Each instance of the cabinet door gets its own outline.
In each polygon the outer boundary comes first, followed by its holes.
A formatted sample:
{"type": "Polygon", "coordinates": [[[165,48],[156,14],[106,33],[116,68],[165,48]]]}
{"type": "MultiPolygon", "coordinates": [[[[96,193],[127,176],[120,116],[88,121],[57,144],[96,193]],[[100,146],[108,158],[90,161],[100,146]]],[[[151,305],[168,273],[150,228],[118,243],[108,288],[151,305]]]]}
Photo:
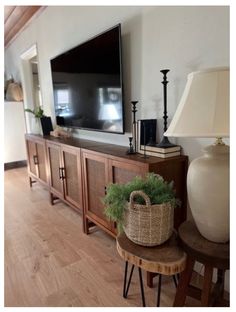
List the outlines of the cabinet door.
{"type": "Polygon", "coordinates": [[[81,183],[81,179],[80,156],[80,150],[79,150],[75,148],[63,147],[61,148],[62,156],[63,170],[64,192],[65,199],[76,207],[79,208],[81,207],[81,200],[82,194],[81,183]]]}
{"type": "Polygon", "coordinates": [[[108,178],[108,174],[107,170],[108,166],[108,161],[106,157],[96,155],[91,153],[83,152],[83,170],[84,178],[85,212],[86,216],[110,230],[111,228],[111,223],[106,217],[104,213],[104,204],[102,203],[102,199],[105,195],[108,178]]]}
{"type": "Polygon", "coordinates": [[[64,195],[63,189],[62,168],[60,154],[60,145],[49,143],[47,143],[48,157],[49,166],[50,174],[50,188],[51,192],[55,194],[59,198],[63,199],[64,195]]]}
{"type": "MultiPolygon", "coordinates": [[[[140,167],[139,165],[127,163],[124,161],[109,160],[109,182],[111,183],[115,183],[124,184],[131,181],[134,177],[139,176],[143,176],[146,174],[147,170],[145,166],[145,165],[140,164],[140,167]]],[[[117,234],[117,226],[115,222],[111,222],[111,231],[116,234],[117,234]]]]}
{"type": "Polygon", "coordinates": [[[26,142],[27,147],[28,161],[28,169],[29,173],[37,177],[37,157],[36,146],[35,142],[27,139],[26,142]]]}
{"type": "Polygon", "coordinates": [[[46,151],[45,142],[38,142],[40,141],[36,142],[37,159],[38,171],[38,177],[42,182],[46,183],[48,182],[47,175],[47,166],[46,155],[46,151]]]}
{"type": "Polygon", "coordinates": [[[143,166],[142,164],[139,165],[127,163],[124,161],[109,160],[109,182],[114,183],[124,184],[130,181],[136,176],[144,176],[147,171],[147,169],[144,164],[143,166]]]}

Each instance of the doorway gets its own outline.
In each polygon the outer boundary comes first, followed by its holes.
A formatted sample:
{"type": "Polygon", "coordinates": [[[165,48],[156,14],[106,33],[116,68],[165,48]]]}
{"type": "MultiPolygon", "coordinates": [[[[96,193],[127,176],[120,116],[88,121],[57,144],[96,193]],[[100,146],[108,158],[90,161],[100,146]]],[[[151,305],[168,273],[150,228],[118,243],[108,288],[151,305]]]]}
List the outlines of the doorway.
{"type": "MultiPolygon", "coordinates": [[[[37,46],[35,43],[33,46],[21,55],[21,61],[22,65],[21,70],[22,70],[21,74],[22,78],[22,86],[24,94],[24,108],[27,108],[33,110],[40,105],[42,108],[42,98],[40,85],[39,72],[38,59],[37,46]]],[[[33,114],[27,113],[25,115],[27,133],[32,133],[34,129],[35,125],[35,119],[33,114]]]]}

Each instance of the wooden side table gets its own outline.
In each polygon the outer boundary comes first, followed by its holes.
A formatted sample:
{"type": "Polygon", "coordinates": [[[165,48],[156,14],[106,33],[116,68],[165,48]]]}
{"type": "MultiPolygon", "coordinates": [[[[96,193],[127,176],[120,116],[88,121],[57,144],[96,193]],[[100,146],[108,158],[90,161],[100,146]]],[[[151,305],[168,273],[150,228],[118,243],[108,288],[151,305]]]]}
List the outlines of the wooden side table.
{"type": "Polygon", "coordinates": [[[161,281],[162,275],[166,275],[173,276],[174,281],[177,287],[175,275],[181,272],[185,269],[186,255],[181,248],[178,247],[177,242],[177,236],[175,232],[168,241],[161,245],[154,247],[144,247],[136,244],[129,240],[124,232],[117,237],[117,249],[119,254],[125,261],[125,269],[123,291],[123,297],[127,299],[130,284],[132,277],[133,271],[135,266],[138,267],[139,273],[139,277],[142,299],[143,306],[146,306],[143,286],[142,275],[142,269],[151,272],[159,274],[158,290],[157,295],[157,306],[161,305],[160,304],[161,286],[161,281]],[[127,283],[128,263],[132,264],[130,275],[127,283]]]}
{"type": "Polygon", "coordinates": [[[201,302],[201,306],[228,306],[228,302],[223,300],[224,284],[224,279],[225,271],[229,269],[229,243],[224,244],[220,244],[209,241],[202,236],[193,222],[185,221],[179,228],[179,236],[182,248],[183,248],[187,255],[186,267],[184,271],[180,276],[180,277],[174,302],[175,307],[183,306],[185,302],[186,296],[190,296],[202,301],[201,302]],[[190,285],[195,260],[205,265],[203,286],[202,290],[190,285]],[[217,281],[212,292],[211,293],[213,272],[213,268],[217,268],[217,281]]]}

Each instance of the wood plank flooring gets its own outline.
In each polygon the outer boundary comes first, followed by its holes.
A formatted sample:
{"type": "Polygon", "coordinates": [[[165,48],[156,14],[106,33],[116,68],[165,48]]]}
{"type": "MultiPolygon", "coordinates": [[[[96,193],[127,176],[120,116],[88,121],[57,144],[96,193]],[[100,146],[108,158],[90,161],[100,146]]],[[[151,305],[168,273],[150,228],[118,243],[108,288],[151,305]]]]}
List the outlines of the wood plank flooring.
{"type": "MultiPolygon", "coordinates": [[[[116,250],[115,240],[98,228],[93,234],[87,235],[82,233],[82,217],[66,205],[60,202],[51,207],[48,192],[36,182],[32,188],[29,187],[26,168],[19,168],[5,171],[5,307],[136,307],[141,306],[141,299],[137,272],[135,272],[130,288],[128,299],[122,297],[124,265],[116,250]]],[[[164,276],[161,298],[161,306],[172,306],[175,293],[175,289],[172,278],[164,276]]],[[[145,285],[146,302],[148,306],[156,306],[156,288],[150,289],[145,285]]],[[[192,306],[198,305],[190,299],[187,305],[192,306]]]]}

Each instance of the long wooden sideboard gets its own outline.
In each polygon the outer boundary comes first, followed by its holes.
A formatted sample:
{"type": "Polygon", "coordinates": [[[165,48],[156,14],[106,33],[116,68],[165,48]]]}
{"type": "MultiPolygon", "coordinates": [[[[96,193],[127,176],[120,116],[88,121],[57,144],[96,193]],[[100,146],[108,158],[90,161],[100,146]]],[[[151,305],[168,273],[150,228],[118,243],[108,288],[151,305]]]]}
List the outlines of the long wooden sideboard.
{"type": "Polygon", "coordinates": [[[28,171],[30,186],[36,181],[40,183],[49,190],[51,204],[54,204],[56,199],[60,199],[78,211],[82,213],[84,233],[89,233],[90,227],[96,225],[115,237],[117,233],[115,223],[108,220],[104,214],[104,207],[102,199],[106,193],[106,189],[109,183],[125,183],[131,180],[134,176],[139,175],[143,176],[149,172],[154,172],[159,174],[168,181],[174,181],[177,196],[181,201],[181,206],[175,209],[174,225],[176,229],[186,218],[186,208],[187,204],[186,193],[186,178],[188,163],[188,156],[180,156],[164,159],[155,157],[143,158],[141,154],[129,155],[126,154],[127,148],[115,145],[73,138],[56,138],[48,136],[44,136],[25,134],[28,160],[28,171]]]}

